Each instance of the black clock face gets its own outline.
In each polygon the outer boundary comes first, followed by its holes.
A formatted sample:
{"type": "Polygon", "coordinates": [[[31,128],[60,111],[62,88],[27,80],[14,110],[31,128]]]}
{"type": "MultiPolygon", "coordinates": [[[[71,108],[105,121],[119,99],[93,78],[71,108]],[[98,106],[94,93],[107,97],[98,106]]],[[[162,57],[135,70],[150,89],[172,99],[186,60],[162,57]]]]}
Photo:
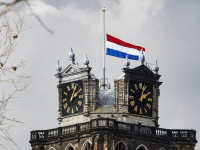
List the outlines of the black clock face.
{"type": "Polygon", "coordinates": [[[62,116],[66,116],[71,115],[78,113],[81,113],[83,110],[83,106],[82,108],[83,102],[83,85],[82,81],[74,81],[76,82],[67,83],[62,85],[62,116]]]}
{"type": "Polygon", "coordinates": [[[128,109],[130,113],[141,115],[148,116],[152,117],[152,111],[153,93],[153,88],[152,84],[144,83],[136,81],[131,80],[129,83],[129,105],[128,109]]]}

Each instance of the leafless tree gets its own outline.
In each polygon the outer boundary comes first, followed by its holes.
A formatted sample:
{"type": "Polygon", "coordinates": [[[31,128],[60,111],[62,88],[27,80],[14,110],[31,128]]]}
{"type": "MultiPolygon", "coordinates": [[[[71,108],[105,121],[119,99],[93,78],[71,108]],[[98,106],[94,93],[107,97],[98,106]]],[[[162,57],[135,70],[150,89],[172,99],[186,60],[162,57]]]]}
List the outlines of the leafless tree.
{"type": "Polygon", "coordinates": [[[12,138],[10,134],[9,135],[9,130],[13,125],[15,123],[23,123],[14,118],[9,118],[7,115],[7,108],[8,104],[17,92],[21,91],[27,88],[29,85],[25,80],[30,77],[24,75],[18,74],[18,70],[26,64],[26,61],[22,61],[22,60],[17,64],[13,64],[9,62],[10,59],[16,49],[17,43],[17,39],[20,38],[19,34],[28,28],[28,27],[24,25],[24,17],[21,17],[18,13],[15,8],[16,5],[21,4],[26,5],[29,9],[31,13],[35,16],[38,21],[48,32],[53,33],[42,21],[39,17],[33,10],[28,0],[13,0],[12,2],[8,2],[0,2],[0,85],[2,89],[6,85],[4,84],[8,84],[13,87],[12,91],[10,87],[9,89],[9,94],[5,93],[1,90],[0,97],[0,138],[1,142],[0,143],[0,147],[4,147],[6,150],[6,146],[2,144],[2,140],[6,140],[10,141],[16,145],[19,148],[12,138]],[[16,18],[12,22],[8,19],[7,15],[10,11],[15,12],[16,16],[16,18]]]}

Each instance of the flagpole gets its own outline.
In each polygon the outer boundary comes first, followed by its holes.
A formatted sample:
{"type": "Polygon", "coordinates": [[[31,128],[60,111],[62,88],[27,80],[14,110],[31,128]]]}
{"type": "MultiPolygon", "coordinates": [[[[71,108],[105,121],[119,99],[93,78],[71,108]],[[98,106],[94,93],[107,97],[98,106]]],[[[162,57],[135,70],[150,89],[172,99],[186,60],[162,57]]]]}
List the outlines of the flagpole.
{"type": "Polygon", "coordinates": [[[103,41],[104,39],[103,46],[103,89],[105,89],[105,85],[106,87],[105,82],[105,49],[106,51],[105,42],[105,11],[106,11],[104,6],[103,11],[103,31],[104,29],[103,33],[104,31],[103,36],[103,41]]]}

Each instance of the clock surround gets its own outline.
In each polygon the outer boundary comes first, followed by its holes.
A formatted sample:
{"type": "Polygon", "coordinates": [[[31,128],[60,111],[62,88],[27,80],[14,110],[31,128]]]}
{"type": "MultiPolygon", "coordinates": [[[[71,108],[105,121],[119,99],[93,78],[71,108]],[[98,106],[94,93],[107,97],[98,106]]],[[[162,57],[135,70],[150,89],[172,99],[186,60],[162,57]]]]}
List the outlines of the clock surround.
{"type": "Polygon", "coordinates": [[[151,84],[138,81],[130,80],[129,85],[129,89],[128,112],[134,114],[146,116],[152,117],[153,98],[153,85],[151,84]]]}
{"type": "Polygon", "coordinates": [[[71,82],[63,84],[62,85],[62,117],[76,114],[84,112],[83,111],[83,84],[82,80],[78,80],[78,81],[71,82]]]}

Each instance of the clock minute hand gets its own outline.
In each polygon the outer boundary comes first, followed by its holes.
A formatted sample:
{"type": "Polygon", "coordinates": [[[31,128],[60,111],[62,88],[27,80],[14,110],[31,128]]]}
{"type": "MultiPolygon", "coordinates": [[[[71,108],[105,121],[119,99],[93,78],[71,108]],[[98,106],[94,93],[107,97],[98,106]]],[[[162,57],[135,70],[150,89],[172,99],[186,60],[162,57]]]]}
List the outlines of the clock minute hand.
{"type": "Polygon", "coordinates": [[[75,85],[72,95],[70,99],[70,103],[72,101],[74,97],[74,93],[77,87],[77,85],[75,85]]]}
{"type": "Polygon", "coordinates": [[[141,103],[144,97],[143,91],[144,92],[146,88],[147,87],[143,87],[142,89],[142,93],[140,98],[138,99],[141,103]]]}

